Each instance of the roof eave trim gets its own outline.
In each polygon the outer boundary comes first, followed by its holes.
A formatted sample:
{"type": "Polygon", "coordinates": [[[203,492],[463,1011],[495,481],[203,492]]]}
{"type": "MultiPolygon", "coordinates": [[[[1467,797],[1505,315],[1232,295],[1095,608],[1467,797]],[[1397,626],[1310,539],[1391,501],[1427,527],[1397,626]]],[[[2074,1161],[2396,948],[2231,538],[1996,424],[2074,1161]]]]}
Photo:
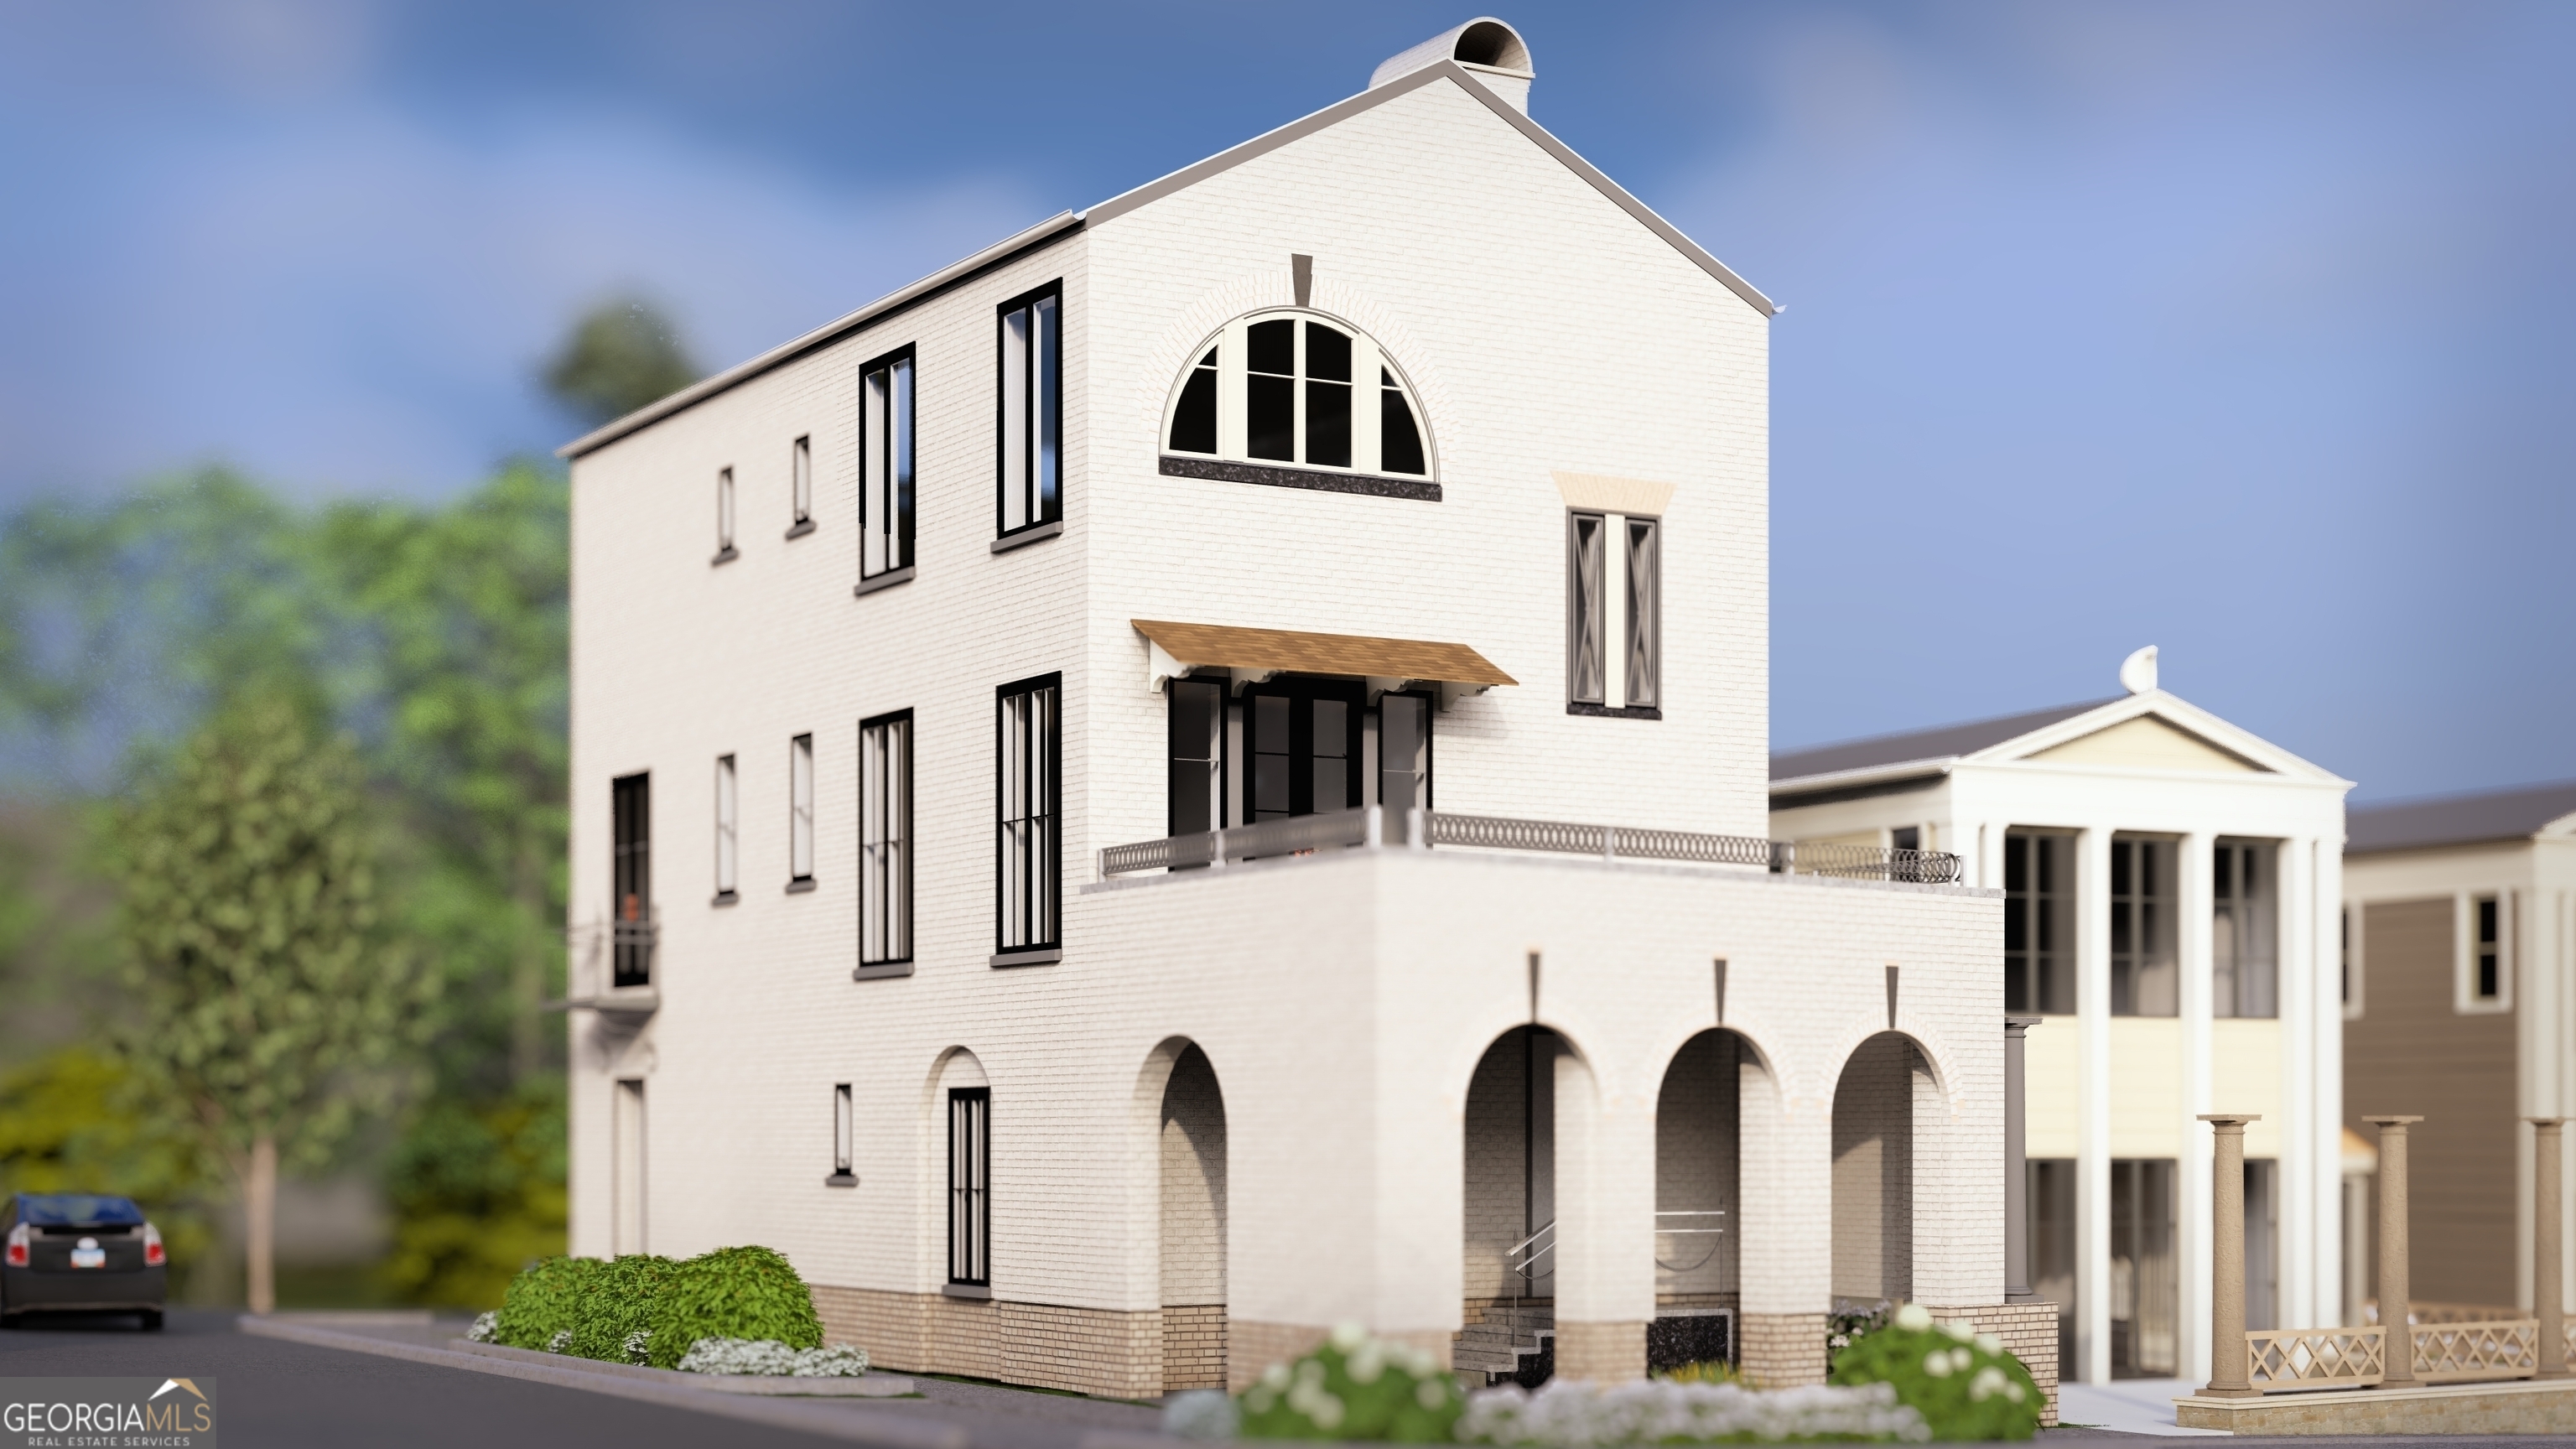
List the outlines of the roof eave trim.
{"type": "Polygon", "coordinates": [[[1473,72],[1454,60],[1445,59],[1358,94],[1087,209],[1080,218],[1094,226],[1150,204],[1440,79],[1450,80],[1518,130],[1763,315],[1776,316],[1781,307],[1543,127],[1484,85],[1473,72]]]}
{"type": "Polygon", "coordinates": [[[798,356],[863,328],[884,315],[1013,254],[1056,240],[1062,235],[1083,229],[1084,215],[1067,210],[951,264],[827,324],[612,421],[554,450],[565,460],[580,457],[798,356]]]}
{"type": "Polygon", "coordinates": [[[1816,774],[1778,778],[1769,782],[1769,793],[1773,795],[1810,793],[1821,790],[1873,784],[1919,777],[1949,776],[1963,757],[1949,756],[1906,761],[1816,774]]]}

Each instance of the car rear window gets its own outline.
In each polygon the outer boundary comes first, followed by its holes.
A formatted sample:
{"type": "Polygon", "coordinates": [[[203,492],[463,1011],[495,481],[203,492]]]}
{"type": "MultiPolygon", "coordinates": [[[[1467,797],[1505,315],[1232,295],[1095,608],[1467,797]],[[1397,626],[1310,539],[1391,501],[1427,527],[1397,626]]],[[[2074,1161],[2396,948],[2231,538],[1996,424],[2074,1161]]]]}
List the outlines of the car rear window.
{"type": "Polygon", "coordinates": [[[21,1220],[37,1227],[85,1227],[138,1226],[146,1222],[143,1214],[129,1198],[81,1194],[24,1194],[19,1199],[21,1220]]]}

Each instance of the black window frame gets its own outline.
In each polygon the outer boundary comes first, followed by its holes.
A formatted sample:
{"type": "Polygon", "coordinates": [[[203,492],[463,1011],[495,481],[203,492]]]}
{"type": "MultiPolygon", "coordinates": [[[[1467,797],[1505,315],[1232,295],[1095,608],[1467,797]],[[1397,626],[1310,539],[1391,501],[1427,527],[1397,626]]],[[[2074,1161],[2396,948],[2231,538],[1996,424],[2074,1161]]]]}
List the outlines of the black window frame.
{"type": "Polygon", "coordinates": [[[995,307],[995,504],[995,538],[1004,539],[1062,523],[1067,490],[1067,465],[1063,423],[1065,384],[1063,357],[1067,315],[1061,277],[1002,301],[995,307]],[[1054,324],[1044,339],[1055,385],[1051,397],[1038,397],[1043,376],[1039,346],[1026,348],[1022,398],[1028,411],[1022,432],[1025,518],[1015,525],[1011,521],[1009,348],[1007,344],[1009,320],[1014,313],[1028,311],[1034,323],[1040,301],[1052,301],[1054,324]],[[1047,497],[1038,470],[1044,436],[1052,433],[1056,468],[1052,498],[1047,497]]]}
{"type": "Polygon", "coordinates": [[[1346,804],[1334,808],[1344,810],[1363,808],[1369,791],[1364,777],[1365,683],[1327,676],[1284,675],[1244,689],[1244,822],[1257,825],[1262,819],[1257,774],[1262,753],[1258,744],[1256,713],[1262,698],[1286,698],[1289,704],[1289,807],[1282,819],[1329,812],[1316,807],[1313,796],[1314,729],[1312,705],[1327,699],[1346,705],[1346,804]]]}
{"type": "Polygon", "coordinates": [[[788,858],[790,874],[786,889],[793,894],[814,890],[819,859],[819,768],[812,731],[790,737],[789,792],[790,796],[788,858]],[[802,803],[805,871],[797,872],[799,810],[797,773],[802,763],[805,798],[802,803]]]}
{"type": "Polygon", "coordinates": [[[859,955],[853,979],[911,974],[917,944],[916,869],[918,828],[914,788],[917,735],[914,710],[907,708],[864,718],[859,725],[859,955]],[[895,843],[900,851],[899,882],[885,887],[878,882],[883,870],[868,836],[877,817],[872,811],[871,787],[876,784],[877,764],[870,733],[900,726],[902,743],[899,781],[893,782],[888,793],[899,793],[901,832],[895,843]],[[899,917],[899,930],[889,927],[888,935],[899,935],[901,951],[872,956],[872,910],[883,899],[899,917]]]}
{"type": "Polygon", "coordinates": [[[612,785],[612,987],[650,986],[652,962],[651,819],[650,770],[613,778],[612,785]]]}
{"type": "Polygon", "coordinates": [[[814,531],[812,440],[809,433],[796,436],[791,445],[790,487],[791,521],[785,536],[790,539],[801,537],[814,531]]]}
{"type": "Polygon", "coordinates": [[[1065,700],[1061,671],[1024,678],[995,688],[994,820],[996,825],[994,966],[1044,964],[1060,958],[1063,879],[1062,779],[1061,771],[1065,700]],[[1013,743],[1010,700],[1043,692],[1050,693],[1050,709],[1041,740],[1022,745],[1020,765],[1024,778],[1038,748],[1044,751],[1043,814],[1009,815],[1013,743]],[[1035,898],[1033,865],[1039,860],[1039,850],[1024,842],[1018,845],[1018,885],[1029,898],[1017,902],[1024,918],[1044,929],[1019,942],[1011,939],[1014,907],[1010,828],[1043,819],[1045,825],[1043,901],[1035,898]]]}
{"type": "Polygon", "coordinates": [[[1231,692],[1229,681],[1223,678],[1202,679],[1175,676],[1166,682],[1166,836],[1175,837],[1222,828],[1233,810],[1227,767],[1228,703],[1231,692]],[[1178,709],[1183,690],[1215,692],[1212,726],[1215,752],[1211,760],[1213,820],[1205,827],[1188,826],[1182,818],[1180,793],[1177,787],[1184,761],[1194,762],[1198,757],[1179,755],[1178,709]]]}
{"type": "Polygon", "coordinates": [[[918,400],[922,379],[916,344],[907,343],[868,360],[859,369],[858,428],[858,484],[861,540],[859,545],[861,589],[878,582],[892,583],[910,577],[917,558],[918,477],[920,466],[920,435],[918,425],[918,400]],[[875,449],[888,448],[884,461],[894,528],[882,533],[870,510],[872,488],[869,472],[875,449]],[[880,373],[888,374],[887,422],[884,439],[871,436],[868,426],[870,381],[880,373]],[[893,420],[896,404],[893,370],[899,364],[906,367],[910,385],[903,391],[902,404],[909,414],[899,429],[893,420]],[[908,436],[911,444],[910,476],[899,475],[891,448],[897,438],[908,436]],[[869,564],[870,547],[881,540],[886,544],[884,561],[872,570],[869,564]]]}
{"type": "Polygon", "coordinates": [[[991,1094],[989,1086],[950,1088],[947,1094],[947,1195],[948,1284],[953,1287],[987,1289],[991,1287],[991,1094]],[[967,1146],[966,1161],[960,1163],[960,1142],[967,1146]]]}

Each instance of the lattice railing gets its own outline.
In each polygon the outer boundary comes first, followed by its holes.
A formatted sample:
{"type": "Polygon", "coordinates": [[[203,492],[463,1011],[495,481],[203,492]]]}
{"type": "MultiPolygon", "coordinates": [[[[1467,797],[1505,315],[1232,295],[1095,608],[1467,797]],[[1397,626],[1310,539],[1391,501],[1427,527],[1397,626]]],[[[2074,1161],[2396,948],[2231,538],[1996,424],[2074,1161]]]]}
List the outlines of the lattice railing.
{"type": "MultiPolygon", "coordinates": [[[[2441,1301],[2412,1300],[2409,1306],[2409,1319],[2415,1325],[2514,1321],[2522,1310],[2512,1305],[2441,1301]]],[[[2362,1306],[2362,1322],[2368,1326],[2381,1323],[2377,1299],[2366,1299],[2362,1306]]]]}
{"type": "Polygon", "coordinates": [[[2531,1377],[2538,1369],[2537,1321],[2528,1320],[2473,1323],[2417,1324],[2414,1328],[2414,1377],[2425,1383],[2446,1383],[2531,1377]]]}
{"type": "Polygon", "coordinates": [[[2380,1383],[2385,1373],[2385,1332],[2377,1326],[2327,1329],[2250,1331],[2246,1334],[2250,1363],[2250,1381],[2257,1389],[2272,1390],[2359,1387],[2380,1383]]]}

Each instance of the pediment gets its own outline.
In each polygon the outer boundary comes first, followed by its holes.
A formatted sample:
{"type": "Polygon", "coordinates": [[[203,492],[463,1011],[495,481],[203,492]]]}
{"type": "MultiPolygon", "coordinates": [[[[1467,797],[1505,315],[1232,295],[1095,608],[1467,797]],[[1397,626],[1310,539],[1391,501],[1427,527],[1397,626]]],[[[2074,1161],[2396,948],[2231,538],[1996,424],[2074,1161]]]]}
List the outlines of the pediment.
{"type": "Polygon", "coordinates": [[[2271,774],[2275,772],[2153,713],[2141,714],[2024,756],[2031,761],[2174,771],[2271,774]]]}

